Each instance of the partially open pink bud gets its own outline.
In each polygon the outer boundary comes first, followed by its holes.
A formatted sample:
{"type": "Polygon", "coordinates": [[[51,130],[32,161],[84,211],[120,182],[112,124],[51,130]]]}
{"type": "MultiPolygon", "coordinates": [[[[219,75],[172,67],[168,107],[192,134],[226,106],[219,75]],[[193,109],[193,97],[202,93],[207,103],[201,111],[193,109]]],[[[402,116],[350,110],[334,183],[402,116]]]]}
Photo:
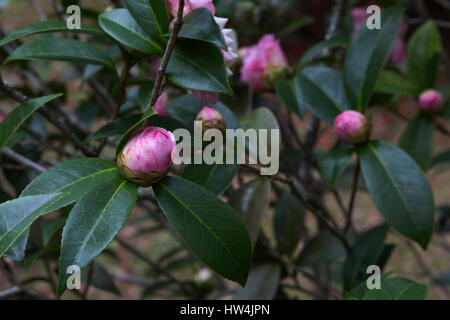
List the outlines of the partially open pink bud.
{"type": "Polygon", "coordinates": [[[138,130],[134,133],[121,152],[117,160],[118,168],[120,173],[124,178],[144,187],[151,186],[166,176],[169,169],[172,165],[172,161],[171,154],[176,145],[176,141],[174,135],[170,132],[162,128],[154,127],[146,127],[138,130]]]}
{"type": "Polygon", "coordinates": [[[435,90],[430,89],[425,91],[420,95],[419,99],[419,103],[422,109],[429,111],[436,112],[441,110],[443,102],[443,99],[442,94],[435,90]]]}
{"type": "Polygon", "coordinates": [[[5,118],[5,114],[4,116],[1,112],[0,114],[0,124],[5,118]]]}
{"type": "Polygon", "coordinates": [[[209,129],[218,129],[222,131],[226,131],[226,124],[222,115],[217,110],[204,106],[199,113],[196,118],[197,121],[202,121],[202,126],[204,130],[209,129]]]}
{"type": "MultiPolygon", "coordinates": [[[[210,11],[213,16],[215,13],[215,7],[213,1],[214,0],[185,0],[185,4],[183,10],[183,15],[185,15],[198,8],[204,7],[210,11]]],[[[166,0],[169,11],[173,17],[176,17],[179,5],[179,0],[166,0]]]]}
{"type": "Polygon", "coordinates": [[[169,96],[167,92],[165,91],[164,91],[157,100],[154,107],[158,114],[164,116],[169,116],[169,114],[167,110],[167,106],[169,101],[169,96]]]}
{"type": "Polygon", "coordinates": [[[363,114],[356,111],[350,110],[342,113],[335,119],[334,124],[334,129],[340,140],[344,141],[345,143],[352,144],[357,144],[365,142],[369,139],[370,135],[370,126],[363,114]]]}
{"type": "Polygon", "coordinates": [[[242,48],[240,51],[243,61],[243,65],[241,69],[241,80],[249,83],[251,88],[255,91],[269,89],[275,84],[275,82],[286,75],[288,67],[288,62],[280,46],[279,41],[275,39],[274,35],[268,34],[269,35],[264,35],[256,45],[242,48]]]}

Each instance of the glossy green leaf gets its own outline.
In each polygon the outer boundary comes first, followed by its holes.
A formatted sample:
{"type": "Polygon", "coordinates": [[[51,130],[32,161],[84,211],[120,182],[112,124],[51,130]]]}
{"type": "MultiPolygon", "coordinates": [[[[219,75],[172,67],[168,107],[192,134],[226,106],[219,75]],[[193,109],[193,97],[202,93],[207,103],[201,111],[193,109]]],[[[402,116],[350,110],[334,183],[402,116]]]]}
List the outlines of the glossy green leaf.
{"type": "Polygon", "coordinates": [[[337,144],[336,146],[327,153],[319,157],[319,164],[320,172],[326,183],[332,188],[336,182],[343,173],[349,164],[352,155],[354,151],[353,149],[345,145],[341,144],[337,144]]]}
{"type": "Polygon", "coordinates": [[[23,197],[0,204],[0,257],[5,255],[16,261],[21,261],[24,257],[25,246],[28,236],[28,230],[32,223],[39,217],[44,214],[49,212],[48,209],[56,202],[67,195],[67,193],[53,193],[45,195],[23,197]]]}
{"type": "Polygon", "coordinates": [[[106,52],[92,44],[68,38],[40,38],[24,44],[11,53],[5,63],[20,60],[43,60],[64,61],[84,63],[99,65],[115,70],[114,67],[114,63],[111,58],[106,52]]]}
{"type": "Polygon", "coordinates": [[[153,187],[158,203],[166,216],[189,247],[205,264],[224,277],[245,285],[249,271],[252,254],[251,244],[248,232],[244,224],[237,213],[228,205],[213,194],[201,187],[189,181],[173,177],[168,177],[153,187]]]}
{"type": "Polygon", "coordinates": [[[28,25],[14,31],[0,41],[0,46],[6,45],[12,41],[25,37],[37,34],[47,33],[54,32],[64,32],[85,33],[89,33],[97,35],[104,35],[104,33],[99,29],[84,25],[81,25],[81,29],[74,29],[72,30],[67,28],[67,23],[63,21],[43,21],[28,25]]]}
{"type": "Polygon", "coordinates": [[[408,122],[408,124],[399,141],[398,145],[411,156],[424,171],[430,166],[433,151],[434,141],[434,126],[433,121],[428,117],[430,116],[421,113],[416,117],[408,122]]]}
{"type": "Polygon", "coordinates": [[[305,105],[298,99],[294,80],[290,79],[283,79],[277,83],[276,89],[277,95],[289,109],[302,119],[306,111],[305,105]]]}
{"type": "Polygon", "coordinates": [[[257,240],[263,218],[269,207],[271,191],[271,185],[270,180],[263,178],[259,178],[243,185],[232,194],[229,203],[239,214],[246,225],[253,245],[254,246],[257,240]]]}
{"type": "Polygon", "coordinates": [[[302,250],[300,255],[298,259],[298,264],[301,266],[312,266],[321,264],[334,262],[345,254],[345,249],[339,239],[334,236],[327,230],[323,230],[316,236],[306,243],[305,247],[302,250]]]}
{"type": "MultiPolygon", "coordinates": [[[[115,284],[113,276],[100,264],[96,262],[92,263],[91,285],[94,287],[120,296],[121,292],[120,291],[115,284]]],[[[86,282],[88,275],[89,271],[88,268],[83,270],[82,275],[82,282],[86,282]]]]}
{"type": "Polygon", "coordinates": [[[61,96],[63,94],[54,94],[46,96],[32,99],[28,100],[17,107],[12,111],[8,113],[4,119],[0,124],[0,149],[4,147],[22,125],[38,108],[52,100],[56,99],[56,98],[61,96]]]}
{"type": "Polygon", "coordinates": [[[186,40],[180,39],[177,43],[172,56],[169,62],[166,73],[169,80],[182,88],[194,90],[222,93],[231,95],[232,93],[228,80],[227,72],[224,59],[220,50],[213,44],[197,40],[186,40]]]}
{"type": "Polygon", "coordinates": [[[383,70],[380,74],[377,82],[374,91],[378,93],[397,94],[410,96],[413,97],[415,96],[418,90],[416,84],[407,78],[400,74],[396,72],[389,70],[383,70]]]}
{"type": "Polygon", "coordinates": [[[274,224],[273,222],[275,236],[277,240],[278,247],[281,253],[291,255],[296,248],[302,235],[303,226],[303,222],[305,214],[305,209],[301,202],[294,197],[291,193],[285,192],[279,200],[274,216],[274,224]]]}
{"type": "Polygon", "coordinates": [[[326,49],[330,49],[336,47],[345,47],[350,43],[350,39],[347,37],[337,37],[339,38],[334,38],[329,40],[325,40],[321,42],[320,42],[309,49],[308,50],[302,57],[298,64],[299,68],[307,64],[312,61],[315,57],[316,56],[326,49]]]}
{"type": "Polygon", "coordinates": [[[344,263],[343,273],[344,287],[346,291],[350,290],[354,285],[364,280],[367,275],[366,270],[368,266],[376,264],[383,251],[384,245],[387,235],[388,229],[388,225],[382,225],[367,231],[360,235],[352,247],[351,251],[344,263]]]}
{"type": "Polygon", "coordinates": [[[104,13],[99,16],[99,24],[106,33],[122,44],[138,51],[149,54],[156,54],[163,55],[163,49],[160,44],[145,34],[141,27],[136,22],[127,9],[116,9],[104,13]]]}
{"type": "Polygon", "coordinates": [[[108,137],[114,137],[123,135],[128,129],[141,120],[142,116],[140,115],[132,115],[117,119],[107,124],[91,135],[88,140],[98,139],[108,137]]]}
{"type": "Polygon", "coordinates": [[[381,282],[381,290],[368,290],[361,300],[425,300],[427,293],[427,289],[425,285],[419,284],[407,279],[401,278],[390,278],[392,279],[387,279],[381,282]]]}
{"type": "Polygon", "coordinates": [[[376,207],[388,222],[401,233],[420,244],[424,249],[428,246],[433,230],[434,203],[432,191],[428,182],[418,165],[402,150],[387,142],[376,141],[368,143],[358,151],[360,157],[363,176],[376,207]]]}
{"type": "Polygon", "coordinates": [[[59,216],[59,217],[51,219],[41,219],[39,225],[40,223],[40,227],[42,234],[42,243],[45,248],[57,231],[63,227],[67,219],[67,216],[59,216]]]}
{"type": "Polygon", "coordinates": [[[339,72],[328,67],[318,66],[316,67],[309,67],[298,73],[297,74],[295,80],[298,101],[306,108],[312,111],[316,116],[329,123],[333,124],[335,118],[342,112],[350,108],[350,104],[347,99],[342,74],[339,72]]]}
{"type": "Polygon", "coordinates": [[[209,10],[205,8],[199,8],[194,10],[184,17],[182,29],[181,29],[179,34],[179,38],[192,39],[204,41],[209,42],[221,48],[226,51],[228,51],[228,47],[223,36],[222,31],[218,25],[215,21],[213,16],[209,10]]]}
{"type": "Polygon", "coordinates": [[[409,43],[407,50],[407,59],[408,71],[410,79],[416,83],[418,88],[417,95],[418,95],[424,90],[434,87],[438,74],[439,67],[441,60],[442,46],[440,33],[434,22],[430,20],[418,29],[413,35],[409,43]]]}
{"type": "Polygon", "coordinates": [[[118,155],[134,132],[140,128],[142,128],[146,120],[151,117],[158,113],[153,109],[153,106],[151,109],[145,112],[142,116],[141,120],[140,120],[128,129],[122,136],[119,141],[118,145],[116,149],[116,156],[118,155]]]}
{"type": "Polygon", "coordinates": [[[176,98],[170,101],[167,106],[168,113],[175,119],[182,122],[190,128],[193,128],[193,124],[198,114],[203,107],[200,101],[192,94],[187,94],[176,98]]]}
{"type": "Polygon", "coordinates": [[[135,205],[137,198],[137,186],[118,177],[117,178],[105,184],[101,184],[92,189],[79,200],[70,213],[63,231],[61,247],[60,268],[60,273],[58,289],[58,296],[62,295],[66,288],[66,281],[69,275],[65,272],[70,265],[76,265],[82,269],[88,265],[94,258],[100,254],[113,239],[123,226],[135,205]]]}
{"type": "Polygon", "coordinates": [[[163,35],[167,34],[169,30],[169,19],[167,11],[166,4],[165,0],[124,0],[127,8],[136,21],[145,32],[154,39],[163,40],[163,35]]]}
{"type": "Polygon", "coordinates": [[[234,297],[235,300],[274,300],[280,282],[281,272],[281,266],[278,264],[264,264],[255,267],[251,269],[248,279],[247,283],[244,288],[239,288],[236,293],[234,297]]]}
{"type": "Polygon", "coordinates": [[[381,29],[369,29],[364,23],[354,36],[348,49],[345,62],[344,73],[345,84],[349,100],[353,108],[363,112],[370,102],[374,89],[383,66],[388,58],[398,34],[398,30],[402,17],[403,10],[395,8],[382,11],[381,29]]]}
{"type": "Polygon", "coordinates": [[[182,177],[195,183],[201,186],[207,190],[219,196],[228,189],[240,166],[236,164],[214,164],[210,165],[204,164],[191,164],[187,165],[183,171],[182,177]]]}
{"type": "Polygon", "coordinates": [[[433,159],[431,163],[431,167],[434,167],[438,165],[446,163],[450,163],[450,149],[447,149],[442,152],[435,157],[433,159]]]}
{"type": "Polygon", "coordinates": [[[79,200],[93,188],[100,184],[107,183],[118,178],[119,176],[116,164],[110,161],[98,158],[85,158],[73,160],[56,165],[40,175],[29,184],[22,193],[21,197],[61,192],[69,192],[70,195],[53,204],[50,208],[52,212],[79,200]]]}

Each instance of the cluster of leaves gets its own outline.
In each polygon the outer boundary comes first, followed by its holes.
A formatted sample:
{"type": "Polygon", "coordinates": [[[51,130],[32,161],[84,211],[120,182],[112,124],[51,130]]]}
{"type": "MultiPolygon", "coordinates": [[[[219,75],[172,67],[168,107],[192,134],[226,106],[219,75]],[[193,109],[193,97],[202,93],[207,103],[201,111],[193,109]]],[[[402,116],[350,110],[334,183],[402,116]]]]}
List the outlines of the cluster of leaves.
{"type": "MultiPolygon", "coordinates": [[[[408,124],[398,146],[383,141],[372,141],[356,147],[337,145],[327,153],[317,153],[319,170],[325,183],[332,188],[348,166],[353,153],[360,159],[363,178],[377,208],[388,223],[367,231],[356,237],[343,235],[350,244],[350,249],[326,229],[307,242],[295,262],[300,267],[311,267],[336,261],[345,256],[342,268],[342,286],[348,299],[424,299],[427,288],[406,279],[384,277],[381,291],[368,291],[363,280],[367,267],[374,264],[384,266],[393,248],[385,242],[390,226],[426,249],[433,234],[435,209],[432,191],[423,173],[431,164],[434,124],[430,114],[421,113],[408,124]]],[[[101,158],[77,158],[55,165],[31,181],[18,198],[0,204],[0,254],[26,266],[40,255],[24,256],[30,228],[41,216],[58,210],[62,212],[59,217],[41,224],[46,244],[55,233],[61,232],[58,296],[65,292],[68,275],[65,271],[70,264],[85,268],[108,246],[125,224],[138,199],[138,187],[120,177],[115,162],[101,158]]],[[[238,165],[192,165],[185,166],[180,177],[168,177],[152,187],[158,206],[190,249],[209,267],[224,277],[245,286],[236,295],[240,298],[272,298],[276,295],[282,271],[280,263],[264,264],[250,270],[253,255],[257,255],[262,220],[270,205],[272,179],[258,178],[242,185],[231,193],[226,203],[222,197],[240,169],[238,165]]],[[[441,44],[438,30],[432,22],[425,23],[413,36],[408,47],[408,66],[407,77],[399,71],[383,68],[393,46],[403,14],[401,8],[383,11],[382,30],[370,30],[363,26],[351,40],[347,37],[331,39],[313,46],[300,60],[293,78],[281,80],[277,86],[277,94],[287,107],[301,119],[308,110],[329,125],[343,110],[353,109],[364,113],[373,100],[374,93],[405,94],[416,98],[422,91],[435,85],[441,53],[441,44]],[[347,47],[343,71],[317,64],[316,54],[337,46],[347,47]]],[[[112,91],[116,91],[121,78],[117,73],[117,67],[121,62],[149,67],[146,61],[164,54],[171,31],[165,0],[125,0],[126,8],[115,9],[97,15],[99,28],[84,26],[79,30],[68,30],[64,22],[39,22],[17,30],[0,40],[0,47],[31,35],[60,32],[86,33],[88,38],[72,37],[41,37],[22,44],[7,56],[5,63],[27,60],[56,60],[87,64],[82,75],[84,82],[97,77],[113,80],[112,91]]],[[[186,15],[166,71],[167,80],[180,91],[195,90],[230,95],[232,91],[227,75],[227,69],[220,49],[228,50],[221,32],[209,10],[200,8],[186,15]]],[[[100,141],[104,138],[118,138],[116,154],[120,151],[132,133],[146,123],[171,130],[178,128],[193,129],[192,124],[202,105],[194,95],[186,93],[171,101],[168,107],[169,117],[158,116],[151,106],[147,108],[153,82],[146,79],[138,81],[139,89],[127,89],[127,100],[118,119],[110,122],[87,138],[85,142],[100,141]]],[[[274,228],[278,251],[292,258],[301,238],[301,228],[307,210],[294,191],[286,191],[279,197],[274,216],[274,228]]],[[[0,126],[0,148],[15,145],[21,127],[36,110],[61,95],[57,94],[28,100],[10,112],[0,126]]],[[[239,118],[223,102],[211,106],[224,116],[228,128],[280,129],[279,121],[269,109],[260,107],[239,118]]],[[[450,113],[446,107],[441,115],[447,118],[450,113]]]]}

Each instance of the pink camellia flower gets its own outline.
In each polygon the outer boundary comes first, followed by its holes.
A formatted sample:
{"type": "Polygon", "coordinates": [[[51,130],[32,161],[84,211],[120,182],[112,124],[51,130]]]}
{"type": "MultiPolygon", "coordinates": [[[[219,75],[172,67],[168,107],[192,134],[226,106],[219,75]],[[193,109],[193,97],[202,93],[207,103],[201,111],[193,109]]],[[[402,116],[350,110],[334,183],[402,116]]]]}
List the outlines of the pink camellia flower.
{"type": "Polygon", "coordinates": [[[334,129],[340,140],[344,141],[345,143],[352,144],[356,144],[365,142],[369,139],[370,135],[370,126],[362,113],[356,111],[350,110],[342,113],[335,119],[334,124],[334,129]]]}
{"type": "Polygon", "coordinates": [[[203,105],[208,104],[208,103],[214,105],[218,103],[218,98],[217,94],[213,92],[199,91],[192,91],[192,95],[193,93],[200,101],[203,105]]]}
{"type": "Polygon", "coordinates": [[[1,113],[0,114],[0,123],[5,119],[5,115],[1,113]]]}
{"type": "Polygon", "coordinates": [[[240,54],[243,59],[243,65],[241,69],[241,80],[249,83],[249,84],[254,91],[268,89],[273,86],[274,82],[279,78],[286,73],[288,63],[279,43],[271,33],[263,36],[257,44],[253,46],[245,47],[240,50],[240,54]]]}
{"type": "Polygon", "coordinates": [[[218,129],[222,131],[226,131],[226,124],[223,117],[220,112],[214,109],[204,106],[199,113],[196,118],[197,121],[202,121],[202,126],[204,130],[211,129],[218,129]]]}
{"type": "Polygon", "coordinates": [[[441,107],[442,109],[443,99],[442,94],[435,90],[431,89],[425,91],[420,95],[419,99],[419,103],[422,109],[429,111],[435,112],[440,111],[441,107]]]}
{"type": "MultiPolygon", "coordinates": [[[[393,62],[398,63],[402,63],[406,58],[406,47],[404,39],[405,31],[405,25],[403,21],[400,25],[397,38],[393,46],[390,58],[393,62]]],[[[367,8],[371,5],[378,4],[373,1],[369,3],[365,7],[361,7],[352,9],[351,13],[353,18],[353,24],[354,30],[353,35],[359,30],[362,25],[366,23],[366,21],[369,16],[367,13],[367,8]]]]}
{"type": "Polygon", "coordinates": [[[165,91],[164,91],[157,100],[154,107],[158,114],[164,116],[169,116],[169,114],[167,110],[167,106],[169,101],[169,96],[167,92],[165,91]]]}
{"type": "Polygon", "coordinates": [[[117,161],[119,172],[124,178],[133,182],[141,186],[147,187],[152,185],[166,176],[169,169],[173,165],[171,155],[172,151],[176,146],[176,141],[174,135],[170,132],[162,128],[154,127],[147,127],[138,130],[134,133],[121,152],[117,161]]]}
{"type": "MultiPolygon", "coordinates": [[[[213,16],[215,13],[215,7],[213,1],[214,0],[185,0],[185,4],[183,10],[183,16],[198,8],[203,7],[207,8],[211,13],[213,16]]],[[[172,15],[174,17],[176,17],[178,9],[179,4],[179,0],[166,0],[169,11],[172,15]]]]}

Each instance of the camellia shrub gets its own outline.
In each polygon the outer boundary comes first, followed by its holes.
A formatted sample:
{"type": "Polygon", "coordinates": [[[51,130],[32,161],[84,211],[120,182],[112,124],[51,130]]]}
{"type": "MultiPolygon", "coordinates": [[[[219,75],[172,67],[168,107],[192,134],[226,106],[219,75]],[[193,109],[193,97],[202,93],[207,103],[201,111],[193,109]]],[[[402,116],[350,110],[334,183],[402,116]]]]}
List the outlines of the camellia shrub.
{"type": "MultiPolygon", "coordinates": [[[[56,1],[43,7],[35,1],[12,1],[2,9],[3,18],[11,7],[37,12],[41,21],[13,29],[2,17],[0,35],[1,82],[0,165],[0,270],[14,291],[0,292],[0,297],[34,298],[38,281],[48,283],[47,297],[100,297],[90,287],[121,294],[117,282],[137,285],[142,298],[247,299],[426,299],[428,285],[436,286],[449,298],[444,275],[440,277],[423,263],[422,255],[435,238],[448,231],[449,209],[436,203],[427,174],[448,160],[450,106],[445,79],[446,54],[437,22],[414,1],[313,1],[301,1],[126,0],[122,1],[56,1]],[[409,269],[427,274],[423,279],[406,277],[391,262],[397,251],[413,251],[409,269]],[[391,115],[406,127],[378,120],[391,115]],[[313,27],[317,18],[328,28],[313,27]],[[310,33],[308,46],[300,38],[310,33]]],[[[438,240],[448,257],[448,237],[438,240]]],[[[433,175],[444,177],[448,196],[448,176],[443,169],[433,175]]]]}

